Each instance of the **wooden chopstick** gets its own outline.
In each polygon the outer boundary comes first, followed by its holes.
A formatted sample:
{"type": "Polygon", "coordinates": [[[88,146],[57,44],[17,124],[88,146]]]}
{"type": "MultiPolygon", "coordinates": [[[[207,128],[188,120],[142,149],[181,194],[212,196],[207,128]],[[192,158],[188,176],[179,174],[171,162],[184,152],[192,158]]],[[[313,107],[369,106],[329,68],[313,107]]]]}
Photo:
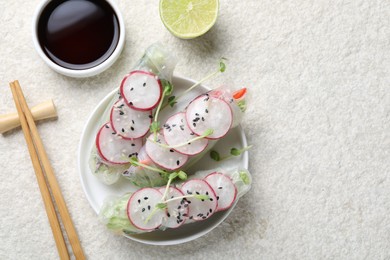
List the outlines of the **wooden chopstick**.
{"type": "Polygon", "coordinates": [[[57,215],[55,213],[53,202],[50,195],[48,186],[49,186],[53,196],[64,227],[76,259],[85,259],[80,242],[70,216],[64,199],[61,193],[60,188],[55,176],[37,129],[30,110],[26,102],[18,81],[10,82],[11,89],[21,122],[23,130],[37,177],[37,178],[45,204],[45,206],[56,243],[59,254],[61,259],[69,259],[69,256],[58,221],[57,215]],[[42,171],[42,166],[46,176],[47,182],[45,181],[45,177],[42,171]],[[46,204],[51,204],[51,206],[46,207],[46,204]],[[51,223],[57,222],[57,225],[51,223]]]}

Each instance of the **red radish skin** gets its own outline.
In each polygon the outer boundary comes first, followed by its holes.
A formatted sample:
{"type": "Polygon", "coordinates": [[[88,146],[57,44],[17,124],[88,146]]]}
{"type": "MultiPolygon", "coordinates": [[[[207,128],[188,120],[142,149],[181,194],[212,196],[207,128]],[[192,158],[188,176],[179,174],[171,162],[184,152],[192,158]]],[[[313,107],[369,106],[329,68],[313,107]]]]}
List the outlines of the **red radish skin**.
{"type": "Polygon", "coordinates": [[[113,106],[111,110],[110,116],[110,120],[111,126],[117,133],[125,139],[129,140],[144,137],[149,131],[150,125],[152,121],[152,111],[144,111],[136,110],[130,107],[126,106],[126,105],[123,99],[119,99],[113,106]],[[120,119],[121,115],[126,116],[131,118],[125,118],[127,124],[124,124],[121,122],[116,121],[116,119],[120,119]]]}
{"type": "MultiPolygon", "coordinates": [[[[168,145],[172,146],[184,143],[198,136],[189,129],[186,119],[185,112],[180,112],[175,114],[168,118],[166,122],[163,126],[163,133],[165,140],[168,145]]],[[[201,139],[193,142],[187,145],[179,147],[173,149],[178,152],[187,155],[195,155],[200,153],[204,151],[208,144],[208,139],[201,139]]]]}
{"type": "Polygon", "coordinates": [[[105,123],[99,130],[96,136],[95,143],[97,150],[99,156],[105,161],[109,163],[118,165],[119,164],[127,164],[130,162],[126,159],[130,156],[137,155],[142,146],[142,139],[126,140],[122,138],[124,137],[119,136],[111,127],[110,123],[105,123]],[[114,144],[109,147],[115,147],[115,149],[123,149],[120,151],[113,151],[116,153],[120,153],[119,155],[117,154],[111,155],[111,157],[108,156],[109,151],[104,151],[105,147],[102,147],[104,137],[102,137],[103,131],[110,131],[110,138],[118,138],[115,140],[113,139],[112,142],[116,142],[123,146],[121,147],[114,144]],[[125,149],[127,153],[122,155],[124,149],[125,149]],[[121,156],[127,157],[122,159],[121,156]]]}
{"type": "MultiPolygon", "coordinates": [[[[121,83],[120,88],[120,92],[121,96],[125,101],[126,104],[136,110],[145,111],[151,110],[155,108],[159,103],[162,97],[162,86],[161,82],[157,77],[157,76],[152,73],[145,71],[136,70],[131,72],[126,76],[125,76],[121,83]],[[125,89],[125,82],[135,74],[142,74],[150,76],[154,78],[157,82],[159,87],[158,90],[159,91],[158,96],[152,103],[154,103],[148,106],[144,106],[140,107],[133,103],[126,94],[125,89]]],[[[152,92],[154,91],[150,92],[148,93],[154,93],[152,92]]]]}
{"type": "Polygon", "coordinates": [[[127,212],[128,218],[133,226],[141,230],[147,231],[151,231],[157,229],[161,226],[163,217],[166,211],[162,210],[158,210],[149,221],[145,223],[146,218],[150,215],[157,204],[161,202],[162,194],[157,189],[153,188],[142,188],[133,193],[128,202],[127,207],[127,212]],[[138,215],[141,214],[141,216],[138,215]]]}
{"type": "Polygon", "coordinates": [[[201,200],[197,198],[187,198],[187,201],[189,201],[189,213],[188,222],[195,221],[202,221],[212,216],[216,211],[218,207],[218,203],[215,192],[212,188],[206,181],[199,179],[193,179],[184,183],[181,187],[181,191],[186,195],[194,195],[199,193],[201,195],[205,195],[209,196],[209,200],[201,200]]]}
{"type": "Polygon", "coordinates": [[[198,136],[202,135],[206,130],[211,129],[215,132],[210,135],[205,138],[213,140],[223,138],[227,134],[231,127],[233,122],[233,113],[231,108],[227,102],[223,100],[208,94],[204,94],[194,99],[189,105],[186,110],[186,118],[188,127],[198,136]],[[220,113],[222,108],[225,112],[218,116],[213,113],[220,113]],[[214,105],[218,104],[219,107],[211,107],[209,106],[214,103],[214,105]],[[207,101],[207,106],[204,105],[207,101]],[[222,122],[225,124],[221,126],[222,122]]]}
{"type": "Polygon", "coordinates": [[[230,208],[235,201],[237,196],[237,189],[230,177],[218,172],[213,172],[205,177],[204,179],[213,189],[217,196],[218,204],[217,210],[215,211],[222,211],[227,209],[230,208]],[[224,194],[227,190],[230,191],[228,195],[230,196],[230,199],[226,201],[227,200],[223,200],[228,196],[224,194]],[[230,195],[233,193],[233,196],[230,195]]]}
{"type": "MultiPolygon", "coordinates": [[[[163,221],[163,226],[169,228],[177,228],[183,225],[188,215],[188,210],[189,212],[188,206],[189,204],[185,201],[187,200],[181,199],[183,200],[178,200],[172,201],[167,203],[166,216],[166,221],[163,221]]],[[[184,196],[184,195],[181,190],[175,187],[169,187],[169,188],[166,199],[165,200],[171,199],[177,197],[184,196]]],[[[162,187],[158,189],[163,195],[165,193],[166,187],[162,187]]]]}

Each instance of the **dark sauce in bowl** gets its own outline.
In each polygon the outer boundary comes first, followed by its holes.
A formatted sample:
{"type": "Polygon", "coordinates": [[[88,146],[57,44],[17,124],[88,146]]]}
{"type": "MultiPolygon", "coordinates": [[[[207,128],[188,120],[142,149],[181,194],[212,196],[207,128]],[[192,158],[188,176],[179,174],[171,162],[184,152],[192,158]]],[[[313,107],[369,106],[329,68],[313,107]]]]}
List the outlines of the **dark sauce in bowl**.
{"type": "Polygon", "coordinates": [[[38,39],[41,47],[45,54],[55,63],[63,67],[70,69],[81,70],[95,67],[103,62],[114,52],[119,40],[119,24],[118,19],[113,9],[109,3],[103,0],[54,0],[49,2],[43,10],[38,22],[38,39]]]}

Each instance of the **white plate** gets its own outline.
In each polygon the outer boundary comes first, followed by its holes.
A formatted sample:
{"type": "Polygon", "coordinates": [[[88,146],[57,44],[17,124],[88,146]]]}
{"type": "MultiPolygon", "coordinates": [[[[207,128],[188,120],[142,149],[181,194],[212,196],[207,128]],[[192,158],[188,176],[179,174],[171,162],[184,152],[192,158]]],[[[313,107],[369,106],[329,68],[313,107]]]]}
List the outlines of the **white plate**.
{"type": "MultiPolygon", "coordinates": [[[[95,136],[99,128],[104,122],[103,115],[107,107],[111,102],[113,97],[117,90],[114,90],[103,99],[93,111],[88,120],[82,134],[79,147],[78,160],[80,176],[83,189],[90,204],[97,214],[100,208],[103,204],[105,198],[115,196],[119,196],[136,188],[123,178],[116,184],[109,186],[102,183],[91,173],[88,162],[91,150],[95,141],[95,136]]],[[[147,244],[160,245],[174,245],[190,241],[200,237],[209,232],[221,223],[229,214],[234,207],[235,203],[229,210],[219,212],[215,214],[207,220],[181,226],[180,228],[163,231],[156,231],[143,234],[127,236],[130,239],[147,244]]],[[[197,170],[205,170],[220,167],[225,168],[229,168],[233,166],[248,168],[248,154],[246,151],[243,155],[221,162],[216,162],[206,156],[199,161],[186,172],[191,173],[197,170]]],[[[224,140],[217,143],[213,148],[223,154],[228,154],[231,147],[246,147],[247,143],[245,134],[240,125],[230,131],[224,138],[224,140]]],[[[159,121],[164,122],[167,117],[175,111],[182,111],[187,103],[196,96],[208,90],[206,87],[201,86],[186,96],[179,102],[184,105],[177,105],[175,110],[167,108],[162,111],[159,121]]],[[[179,93],[194,84],[194,81],[184,77],[173,76],[173,84],[175,88],[174,93],[179,93]]]]}

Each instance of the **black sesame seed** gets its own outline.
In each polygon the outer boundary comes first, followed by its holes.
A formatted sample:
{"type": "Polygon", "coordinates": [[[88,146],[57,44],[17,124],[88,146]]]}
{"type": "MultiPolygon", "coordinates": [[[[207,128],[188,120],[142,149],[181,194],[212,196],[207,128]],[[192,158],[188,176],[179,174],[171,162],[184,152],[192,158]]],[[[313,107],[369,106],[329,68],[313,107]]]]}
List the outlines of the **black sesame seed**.
{"type": "Polygon", "coordinates": [[[207,212],[206,216],[210,216],[208,215],[211,213],[207,212]]]}
{"type": "Polygon", "coordinates": [[[149,206],[148,204],[148,210],[152,209],[151,208],[150,204],[149,206]]]}
{"type": "Polygon", "coordinates": [[[132,120],[132,123],[135,124],[134,120],[132,120]]]}
{"type": "Polygon", "coordinates": [[[109,126],[107,125],[104,126],[107,128],[109,128],[109,126]]]}
{"type": "Polygon", "coordinates": [[[212,209],[210,207],[209,212],[212,213],[212,209]]]}
{"type": "Polygon", "coordinates": [[[204,200],[205,199],[201,199],[202,203],[204,200]]]}
{"type": "Polygon", "coordinates": [[[222,189],[221,185],[220,187],[219,185],[218,189],[222,189]]]}
{"type": "Polygon", "coordinates": [[[193,219],[193,216],[190,216],[189,219],[193,219]]]}
{"type": "Polygon", "coordinates": [[[146,82],[144,82],[143,85],[144,88],[146,86],[146,82]]]}
{"type": "Polygon", "coordinates": [[[139,205],[141,201],[139,198],[138,201],[139,205]]]}
{"type": "Polygon", "coordinates": [[[213,201],[213,198],[210,198],[210,201],[213,201]]]}
{"type": "Polygon", "coordinates": [[[215,197],[218,199],[216,200],[219,200],[219,196],[215,197]]]}
{"type": "Polygon", "coordinates": [[[178,166],[180,163],[180,161],[178,159],[176,163],[178,166]]]}
{"type": "Polygon", "coordinates": [[[180,206],[179,204],[178,209],[181,209],[181,205],[180,206]]]}
{"type": "Polygon", "coordinates": [[[123,127],[121,130],[124,134],[125,131],[123,127]]]}
{"type": "Polygon", "coordinates": [[[202,219],[206,219],[208,217],[204,216],[203,215],[202,219]]]}
{"type": "Polygon", "coordinates": [[[180,222],[180,220],[177,220],[177,224],[181,223],[180,222]]]}
{"type": "Polygon", "coordinates": [[[123,111],[119,111],[119,113],[120,115],[124,115],[124,112],[123,111]]]}
{"type": "Polygon", "coordinates": [[[196,194],[199,195],[200,193],[196,191],[196,194]]]}
{"type": "Polygon", "coordinates": [[[170,213],[167,213],[167,216],[170,217],[170,213]]]}
{"type": "Polygon", "coordinates": [[[130,103],[128,104],[132,106],[134,104],[132,102],[128,102],[130,103]]]}
{"type": "Polygon", "coordinates": [[[202,117],[201,120],[204,121],[205,121],[204,117],[202,117]]]}
{"type": "Polygon", "coordinates": [[[184,130],[184,125],[180,125],[180,128],[183,132],[184,130]]]}
{"type": "Polygon", "coordinates": [[[154,117],[152,115],[148,115],[150,116],[148,117],[152,119],[154,117]]]}
{"type": "Polygon", "coordinates": [[[194,114],[197,116],[199,116],[199,114],[197,113],[194,114]]]}
{"type": "Polygon", "coordinates": [[[136,145],[133,143],[130,145],[134,147],[136,145]]]}
{"type": "Polygon", "coordinates": [[[148,200],[148,197],[144,197],[144,200],[148,200]]]}
{"type": "Polygon", "coordinates": [[[207,190],[205,194],[208,195],[208,194],[207,190]]]}
{"type": "Polygon", "coordinates": [[[133,91],[134,88],[133,87],[129,90],[132,91],[133,91]]]}
{"type": "Polygon", "coordinates": [[[145,210],[145,208],[142,208],[142,212],[146,211],[145,210]]]}
{"type": "Polygon", "coordinates": [[[178,221],[180,218],[180,216],[177,216],[178,221]]]}
{"type": "Polygon", "coordinates": [[[193,126],[196,127],[196,123],[193,123],[193,126]]]}
{"type": "Polygon", "coordinates": [[[134,131],[134,127],[129,128],[133,131],[134,131]]]}
{"type": "Polygon", "coordinates": [[[170,149],[170,152],[174,152],[174,150],[172,149],[170,149]]]}
{"type": "Polygon", "coordinates": [[[205,112],[208,113],[208,109],[206,107],[205,112]]]}

